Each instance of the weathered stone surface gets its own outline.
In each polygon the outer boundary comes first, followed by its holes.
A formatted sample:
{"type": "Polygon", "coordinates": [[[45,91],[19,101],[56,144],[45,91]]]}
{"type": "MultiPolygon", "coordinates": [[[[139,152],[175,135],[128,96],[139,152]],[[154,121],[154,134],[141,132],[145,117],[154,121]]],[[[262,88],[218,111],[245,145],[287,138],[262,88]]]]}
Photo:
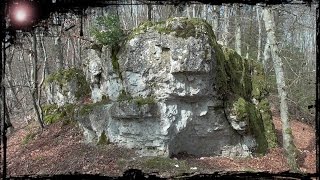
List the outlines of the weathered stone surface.
{"type": "Polygon", "coordinates": [[[174,18],[161,23],[148,22],[135,29],[115,57],[110,49],[103,47],[101,51],[89,50],[89,58],[87,64],[87,76],[90,80],[93,102],[99,102],[105,97],[111,100],[106,104],[94,107],[88,115],[80,115],[79,122],[83,128],[88,141],[95,141],[104,131],[111,142],[130,148],[135,148],[143,155],[160,155],[167,156],[183,152],[200,156],[220,155],[231,156],[248,156],[256,149],[263,153],[268,145],[264,131],[264,119],[268,124],[269,120],[266,115],[261,118],[260,111],[266,111],[262,108],[258,108],[250,100],[260,93],[252,92],[252,85],[250,67],[250,63],[242,58],[231,50],[223,48],[217,44],[210,25],[200,19],[174,18]]]}
{"type": "Polygon", "coordinates": [[[47,102],[50,104],[56,104],[61,107],[62,106],[66,104],[73,104],[80,100],[86,96],[90,93],[90,88],[85,78],[83,71],[79,69],[72,68],[70,69],[63,69],[56,72],[52,74],[47,78],[45,83],[45,87],[47,98],[47,102]]]}

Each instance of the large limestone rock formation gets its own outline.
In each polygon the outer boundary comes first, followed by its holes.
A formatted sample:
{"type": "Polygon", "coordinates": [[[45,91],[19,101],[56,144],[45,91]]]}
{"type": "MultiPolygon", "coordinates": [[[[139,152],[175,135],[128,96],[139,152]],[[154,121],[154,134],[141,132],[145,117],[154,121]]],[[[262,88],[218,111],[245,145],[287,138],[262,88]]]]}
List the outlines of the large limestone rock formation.
{"type": "Polygon", "coordinates": [[[222,47],[217,43],[211,26],[204,21],[197,19],[173,18],[164,22],[158,23],[146,22],[132,32],[127,41],[115,48],[96,46],[88,52],[88,61],[86,65],[86,73],[91,85],[93,104],[84,105],[77,112],[76,118],[83,129],[87,141],[92,142],[101,141],[101,137],[108,137],[106,141],[130,148],[135,148],[143,155],[159,155],[168,156],[182,152],[200,156],[222,155],[227,156],[247,156],[254,152],[262,153],[266,152],[267,148],[275,146],[274,128],[271,119],[268,101],[266,100],[267,92],[267,85],[263,83],[264,76],[259,64],[242,58],[232,50],[222,47]]]}

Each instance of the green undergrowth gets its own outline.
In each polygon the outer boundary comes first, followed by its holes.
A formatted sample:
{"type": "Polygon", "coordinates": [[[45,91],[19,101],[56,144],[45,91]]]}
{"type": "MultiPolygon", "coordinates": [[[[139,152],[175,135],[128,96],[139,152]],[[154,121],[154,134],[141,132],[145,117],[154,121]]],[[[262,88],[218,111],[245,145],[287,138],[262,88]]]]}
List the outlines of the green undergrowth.
{"type": "Polygon", "coordinates": [[[162,171],[169,171],[173,169],[176,171],[186,172],[189,168],[186,161],[182,160],[176,160],[168,158],[162,157],[153,157],[147,159],[143,162],[142,163],[143,168],[146,169],[150,169],[162,171]]]}
{"type": "Polygon", "coordinates": [[[75,108],[77,108],[77,106],[73,104],[67,104],[63,106],[59,107],[57,105],[53,104],[47,104],[49,105],[45,105],[42,107],[44,115],[44,121],[47,125],[55,123],[61,120],[62,120],[64,124],[68,124],[74,121],[74,116],[75,108]]]}
{"type": "Polygon", "coordinates": [[[36,134],[37,133],[31,132],[30,132],[23,138],[22,143],[24,145],[26,145],[35,138],[36,134]]]}

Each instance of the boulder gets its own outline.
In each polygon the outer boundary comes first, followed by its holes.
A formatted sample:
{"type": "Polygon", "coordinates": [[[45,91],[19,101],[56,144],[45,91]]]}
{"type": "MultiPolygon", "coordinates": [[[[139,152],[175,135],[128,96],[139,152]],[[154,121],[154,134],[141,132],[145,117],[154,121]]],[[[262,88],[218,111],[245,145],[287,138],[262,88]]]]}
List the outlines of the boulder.
{"type": "Polygon", "coordinates": [[[234,51],[218,44],[210,25],[201,19],[173,18],[163,22],[147,22],[141,25],[132,32],[124,43],[112,48],[104,46],[100,48],[88,50],[88,61],[86,65],[86,76],[90,80],[91,96],[94,103],[89,111],[84,110],[77,113],[77,118],[80,125],[84,130],[87,141],[96,142],[102,134],[107,137],[108,141],[128,148],[134,148],[143,155],[164,156],[169,156],[183,152],[199,156],[211,156],[215,155],[234,156],[250,156],[252,152],[265,153],[268,148],[275,146],[274,129],[271,119],[270,110],[267,100],[267,92],[266,83],[254,84],[258,78],[263,78],[263,74],[254,61],[245,59],[240,56],[234,51]]]}

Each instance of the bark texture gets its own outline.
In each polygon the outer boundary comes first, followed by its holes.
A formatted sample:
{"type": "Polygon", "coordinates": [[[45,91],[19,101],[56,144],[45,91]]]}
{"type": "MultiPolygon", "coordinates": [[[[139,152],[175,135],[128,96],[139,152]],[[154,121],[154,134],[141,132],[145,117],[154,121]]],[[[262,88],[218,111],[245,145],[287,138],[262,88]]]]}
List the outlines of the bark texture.
{"type": "Polygon", "coordinates": [[[293,137],[291,127],[289,121],[288,115],[287,94],[287,90],[282,60],[280,56],[275,34],[275,24],[273,12],[271,8],[265,8],[263,11],[263,15],[266,29],[267,33],[267,38],[270,44],[271,54],[276,75],[276,80],[278,92],[280,100],[280,115],[282,123],[283,144],[284,150],[285,148],[288,163],[292,171],[298,171],[299,169],[297,162],[297,151],[295,146],[293,142],[293,137]]]}

